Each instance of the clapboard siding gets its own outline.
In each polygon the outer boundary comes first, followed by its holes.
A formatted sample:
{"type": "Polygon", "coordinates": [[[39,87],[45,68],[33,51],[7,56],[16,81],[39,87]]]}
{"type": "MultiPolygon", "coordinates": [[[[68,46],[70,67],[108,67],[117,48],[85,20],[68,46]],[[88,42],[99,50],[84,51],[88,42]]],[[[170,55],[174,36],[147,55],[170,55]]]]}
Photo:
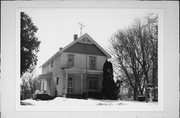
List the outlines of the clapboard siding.
{"type": "Polygon", "coordinates": [[[92,44],[85,44],[77,42],[78,43],[76,43],[69,48],[64,51],[65,52],[73,53],[86,54],[93,55],[106,56],[96,45],[92,44]]]}

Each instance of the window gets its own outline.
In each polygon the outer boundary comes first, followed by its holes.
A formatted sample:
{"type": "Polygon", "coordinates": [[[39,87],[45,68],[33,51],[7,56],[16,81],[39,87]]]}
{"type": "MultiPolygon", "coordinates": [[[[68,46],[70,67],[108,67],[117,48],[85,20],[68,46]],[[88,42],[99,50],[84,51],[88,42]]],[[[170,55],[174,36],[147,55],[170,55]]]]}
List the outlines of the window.
{"type": "Polygon", "coordinates": [[[82,39],[81,42],[81,43],[90,44],[91,44],[91,41],[86,37],[82,39]]]}
{"type": "Polygon", "coordinates": [[[67,92],[69,93],[73,93],[73,80],[74,80],[73,76],[69,76],[71,77],[68,77],[68,87],[67,92]]]}
{"type": "Polygon", "coordinates": [[[56,77],[56,85],[60,84],[59,83],[59,77],[56,77]]]}
{"type": "Polygon", "coordinates": [[[98,88],[98,77],[88,77],[89,82],[88,83],[88,88],[91,90],[97,90],[98,88]]]}
{"type": "Polygon", "coordinates": [[[51,69],[53,66],[53,59],[51,62],[51,69]]]}
{"type": "Polygon", "coordinates": [[[96,57],[92,56],[90,56],[89,59],[89,69],[91,70],[95,70],[96,68],[96,57]]]}
{"type": "Polygon", "coordinates": [[[72,54],[68,54],[67,59],[67,67],[70,68],[74,66],[74,55],[72,54]]]}

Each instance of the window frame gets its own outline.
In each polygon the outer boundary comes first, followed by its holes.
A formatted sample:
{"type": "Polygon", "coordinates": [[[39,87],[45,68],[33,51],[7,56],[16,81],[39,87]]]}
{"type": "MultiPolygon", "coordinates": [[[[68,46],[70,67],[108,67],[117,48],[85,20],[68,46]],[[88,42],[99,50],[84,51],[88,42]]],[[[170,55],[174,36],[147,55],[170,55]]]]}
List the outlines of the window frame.
{"type": "Polygon", "coordinates": [[[89,69],[92,70],[96,70],[97,68],[97,57],[95,56],[89,56],[89,69]],[[95,60],[94,64],[92,66],[91,59],[95,60]]]}
{"type": "Polygon", "coordinates": [[[99,80],[98,76],[92,76],[88,77],[88,90],[90,90],[95,91],[99,89],[99,83],[98,78],[99,80]]]}
{"type": "Polygon", "coordinates": [[[67,87],[67,92],[68,94],[72,94],[74,91],[74,85],[75,83],[74,82],[75,76],[71,75],[68,76],[67,87]],[[72,78],[72,80],[70,81],[69,80],[69,78],[72,78]],[[71,85],[69,85],[69,81],[70,83],[71,81],[71,85]],[[70,90],[72,91],[69,91],[70,90]]]}
{"type": "Polygon", "coordinates": [[[73,54],[67,54],[67,68],[71,68],[74,67],[75,55],[73,54]],[[69,60],[72,56],[73,57],[72,60],[72,64],[73,65],[69,64],[69,60]]]}
{"type": "Polygon", "coordinates": [[[53,68],[54,59],[53,61],[52,59],[51,64],[51,68],[53,68]]]}

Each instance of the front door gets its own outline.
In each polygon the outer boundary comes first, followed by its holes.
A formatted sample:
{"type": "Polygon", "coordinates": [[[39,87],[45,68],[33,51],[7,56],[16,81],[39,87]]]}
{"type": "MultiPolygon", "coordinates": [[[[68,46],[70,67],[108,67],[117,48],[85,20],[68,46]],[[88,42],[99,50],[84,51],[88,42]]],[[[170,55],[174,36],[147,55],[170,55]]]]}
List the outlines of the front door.
{"type": "Polygon", "coordinates": [[[72,94],[74,91],[74,78],[76,78],[72,75],[69,75],[68,78],[68,87],[67,92],[68,94],[72,94]]]}

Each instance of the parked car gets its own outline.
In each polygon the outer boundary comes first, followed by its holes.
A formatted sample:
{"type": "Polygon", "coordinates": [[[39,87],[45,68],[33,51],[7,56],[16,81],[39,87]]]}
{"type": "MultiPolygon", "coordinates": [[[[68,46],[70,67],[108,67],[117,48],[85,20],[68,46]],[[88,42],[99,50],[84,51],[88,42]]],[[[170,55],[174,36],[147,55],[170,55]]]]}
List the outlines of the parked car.
{"type": "Polygon", "coordinates": [[[47,91],[43,90],[36,90],[36,91],[33,95],[33,99],[38,100],[38,99],[41,100],[51,100],[52,98],[47,91]]]}

